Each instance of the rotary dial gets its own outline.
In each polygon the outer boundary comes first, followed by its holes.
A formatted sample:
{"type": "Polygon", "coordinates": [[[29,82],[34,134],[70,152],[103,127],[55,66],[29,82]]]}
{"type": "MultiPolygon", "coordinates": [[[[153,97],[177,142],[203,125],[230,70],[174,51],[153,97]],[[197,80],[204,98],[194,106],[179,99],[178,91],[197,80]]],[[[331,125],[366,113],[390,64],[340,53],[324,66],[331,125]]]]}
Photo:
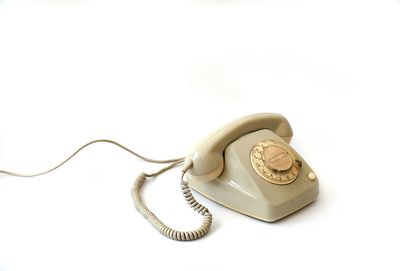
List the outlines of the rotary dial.
{"type": "Polygon", "coordinates": [[[295,159],[295,157],[285,148],[272,140],[267,140],[260,142],[253,147],[250,153],[250,160],[253,167],[256,172],[264,179],[272,183],[282,185],[291,183],[296,180],[301,166],[301,162],[295,159]]]}

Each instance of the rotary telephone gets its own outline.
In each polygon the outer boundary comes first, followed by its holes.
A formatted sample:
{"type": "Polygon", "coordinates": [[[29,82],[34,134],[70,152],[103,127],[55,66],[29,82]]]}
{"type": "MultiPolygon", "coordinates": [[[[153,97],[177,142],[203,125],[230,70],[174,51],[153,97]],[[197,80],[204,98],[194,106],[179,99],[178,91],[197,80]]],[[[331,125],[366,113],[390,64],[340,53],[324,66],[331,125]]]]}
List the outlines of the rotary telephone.
{"type": "Polygon", "coordinates": [[[0,170],[0,174],[22,177],[33,177],[49,173],[64,164],[84,148],[92,144],[102,142],[113,144],[146,161],[154,163],[165,163],[169,165],[154,173],[141,173],[137,178],[132,187],[132,195],[136,208],[160,233],[174,240],[185,241],[193,240],[206,236],[212,224],[212,216],[208,209],[198,202],[192,194],[191,189],[220,204],[238,212],[264,221],[271,222],[278,220],[302,208],[316,199],[318,192],[318,180],[315,174],[306,162],[289,144],[293,134],[289,123],[282,115],[266,113],[247,116],[235,121],[218,130],[199,143],[186,157],[166,160],[158,160],[147,158],[112,140],[103,139],[91,141],[81,147],[65,160],[56,166],[46,171],[35,174],[23,174],[0,170]],[[191,231],[178,231],[167,226],[151,211],[147,207],[141,197],[141,190],[146,181],[157,176],[182,163],[181,189],[185,199],[192,208],[203,216],[203,222],[199,228],[191,231]]]}

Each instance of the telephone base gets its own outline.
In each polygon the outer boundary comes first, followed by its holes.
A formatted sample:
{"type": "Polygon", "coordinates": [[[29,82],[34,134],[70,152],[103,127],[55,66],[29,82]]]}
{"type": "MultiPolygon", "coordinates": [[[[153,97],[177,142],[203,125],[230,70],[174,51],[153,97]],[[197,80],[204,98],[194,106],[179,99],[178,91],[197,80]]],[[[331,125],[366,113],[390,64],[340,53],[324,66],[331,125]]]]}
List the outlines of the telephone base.
{"type": "Polygon", "coordinates": [[[264,129],[244,135],[230,144],[225,150],[225,165],[223,173],[213,181],[207,182],[196,180],[188,176],[187,180],[191,188],[208,198],[220,204],[238,212],[268,222],[273,222],[282,218],[302,208],[315,200],[318,194],[318,181],[314,173],[308,165],[285,141],[270,130],[264,129]],[[251,149],[258,143],[267,139],[271,139],[288,149],[302,164],[301,168],[295,181],[289,184],[280,185],[269,182],[259,176],[251,165],[250,156],[251,149]],[[314,178],[310,179],[310,173],[312,173],[314,178]]]}

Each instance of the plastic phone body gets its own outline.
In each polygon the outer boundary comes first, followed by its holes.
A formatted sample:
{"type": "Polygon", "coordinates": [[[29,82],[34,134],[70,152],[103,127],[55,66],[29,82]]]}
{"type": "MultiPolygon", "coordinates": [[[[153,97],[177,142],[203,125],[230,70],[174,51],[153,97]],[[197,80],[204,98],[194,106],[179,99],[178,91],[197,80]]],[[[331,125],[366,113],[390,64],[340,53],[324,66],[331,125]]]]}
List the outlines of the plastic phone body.
{"type": "Polygon", "coordinates": [[[318,194],[318,179],[308,164],[289,144],[293,134],[289,123],[284,117],[278,114],[265,113],[248,116],[233,122],[213,133],[194,148],[185,158],[185,164],[193,164],[185,176],[191,188],[226,207],[255,218],[270,222],[278,220],[300,209],[315,200],[318,194]]]}

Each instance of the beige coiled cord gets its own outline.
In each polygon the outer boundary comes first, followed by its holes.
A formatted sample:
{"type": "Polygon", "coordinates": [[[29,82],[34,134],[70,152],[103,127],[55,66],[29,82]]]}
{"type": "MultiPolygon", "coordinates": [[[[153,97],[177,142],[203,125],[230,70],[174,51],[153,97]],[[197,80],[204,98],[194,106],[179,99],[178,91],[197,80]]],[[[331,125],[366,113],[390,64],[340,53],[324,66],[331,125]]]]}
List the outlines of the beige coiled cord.
{"type": "Polygon", "coordinates": [[[197,202],[192,194],[187,182],[183,180],[185,174],[190,167],[186,167],[182,170],[181,183],[181,190],[186,201],[190,206],[192,208],[203,216],[203,222],[199,228],[191,231],[178,231],[167,226],[161,221],[157,217],[154,213],[152,213],[142,201],[140,193],[143,185],[147,179],[156,176],[184,161],[183,159],[175,162],[158,172],[150,175],[145,173],[140,174],[137,178],[133,186],[131,191],[135,204],[136,208],[149,222],[155,228],[163,235],[171,239],[179,241],[192,241],[204,237],[208,232],[212,223],[212,215],[206,207],[197,202]]]}
{"type": "Polygon", "coordinates": [[[170,163],[169,165],[156,172],[151,174],[141,173],[137,178],[133,185],[131,192],[136,208],[149,222],[154,227],[163,235],[174,240],[181,241],[192,241],[203,237],[208,233],[212,223],[212,216],[208,209],[196,201],[192,194],[188,183],[184,180],[184,176],[191,166],[191,164],[182,170],[181,183],[181,190],[187,203],[196,211],[204,216],[202,225],[198,229],[190,231],[181,231],[175,230],[167,226],[152,213],[143,202],[140,193],[141,193],[141,189],[146,180],[157,176],[171,169],[180,164],[184,161],[184,158],[161,160],[152,159],[145,157],[118,143],[112,140],[104,139],[99,139],[88,142],[79,148],[71,155],[66,159],[51,169],[35,174],[22,174],[4,170],[0,170],[0,174],[8,175],[18,177],[34,177],[43,175],[51,172],[59,168],[71,159],[82,150],[90,145],[101,142],[105,143],[109,143],[117,146],[137,157],[145,161],[153,163],[170,163]]]}

